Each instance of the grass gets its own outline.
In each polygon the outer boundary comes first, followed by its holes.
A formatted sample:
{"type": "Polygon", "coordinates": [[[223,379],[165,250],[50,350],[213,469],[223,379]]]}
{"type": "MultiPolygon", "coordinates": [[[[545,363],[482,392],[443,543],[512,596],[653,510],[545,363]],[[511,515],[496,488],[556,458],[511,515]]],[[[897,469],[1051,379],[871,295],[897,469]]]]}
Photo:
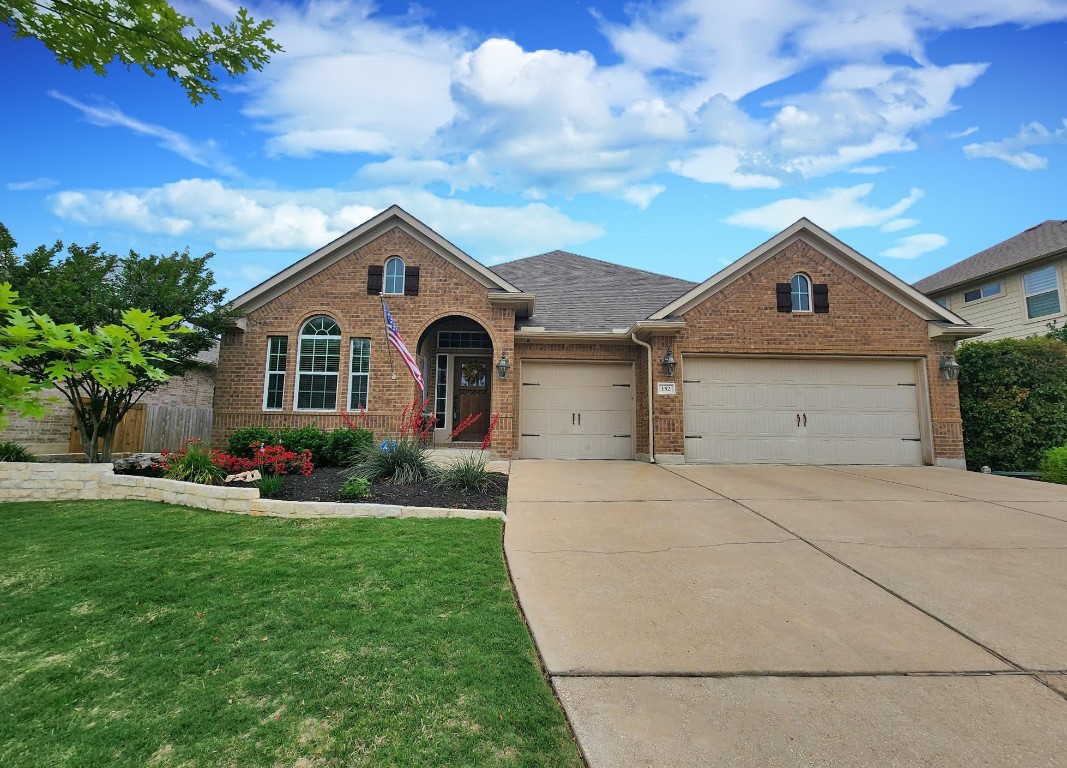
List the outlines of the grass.
{"type": "Polygon", "coordinates": [[[503,565],[499,521],[433,520],[298,521],[231,516],[141,502],[65,502],[0,505],[0,766],[383,766],[450,765],[581,766],[562,714],[539,671],[532,645],[516,608],[503,565]]]}

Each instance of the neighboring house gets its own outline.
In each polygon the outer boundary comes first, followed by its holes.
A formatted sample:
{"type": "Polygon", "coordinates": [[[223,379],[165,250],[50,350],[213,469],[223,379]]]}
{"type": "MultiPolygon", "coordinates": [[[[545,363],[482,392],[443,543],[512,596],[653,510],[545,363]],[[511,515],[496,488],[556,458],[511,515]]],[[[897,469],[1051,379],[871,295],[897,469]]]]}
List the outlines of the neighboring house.
{"type": "MultiPolygon", "coordinates": [[[[187,437],[207,437],[203,430],[190,429],[201,422],[208,423],[213,400],[218,349],[218,345],[195,356],[200,365],[180,377],[173,377],[157,390],[145,394],[134,409],[147,412],[136,416],[137,423],[129,425],[140,431],[134,435],[120,425],[123,445],[115,451],[134,450],[158,451],[165,447],[175,451],[187,437]],[[157,430],[147,422],[158,416],[162,423],[157,430]],[[181,409],[194,412],[191,419],[181,409]]],[[[0,441],[13,441],[24,445],[37,455],[60,454],[80,451],[80,439],[76,434],[73,410],[59,390],[50,390],[43,395],[54,400],[46,404],[46,414],[40,419],[11,415],[8,425],[0,434],[0,441]]]]}
{"type": "Polygon", "coordinates": [[[1023,338],[1047,333],[1050,321],[1063,325],[1067,308],[1064,296],[1065,278],[1067,274],[1067,221],[1049,220],[915,283],[914,287],[972,324],[993,329],[981,337],[982,341],[1006,338],[1023,338]]]}
{"type": "Polygon", "coordinates": [[[487,268],[395,205],[234,300],[244,316],[223,336],[215,394],[213,443],[220,446],[234,429],[251,425],[341,427],[347,413],[364,420],[383,440],[398,430],[402,409],[420,394],[403,363],[386,341],[379,292],[385,299],[427,383],[425,410],[435,413],[435,440],[444,442],[467,415],[480,415],[455,441],[474,445],[484,437],[491,417],[499,419],[491,443],[497,456],[522,458],[649,459],[665,462],[937,464],[963,468],[963,445],[956,384],[941,373],[956,341],[980,332],[804,218],[699,285],[558,251],[487,268]]]}

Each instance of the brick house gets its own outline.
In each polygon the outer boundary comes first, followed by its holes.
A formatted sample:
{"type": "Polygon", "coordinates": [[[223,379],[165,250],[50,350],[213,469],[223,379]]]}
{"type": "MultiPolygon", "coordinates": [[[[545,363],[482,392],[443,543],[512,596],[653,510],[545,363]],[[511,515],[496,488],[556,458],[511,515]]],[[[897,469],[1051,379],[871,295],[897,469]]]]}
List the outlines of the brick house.
{"type": "Polygon", "coordinates": [[[434,413],[436,442],[446,442],[465,416],[481,414],[455,441],[479,442],[494,416],[493,451],[500,457],[650,459],[663,462],[936,464],[963,468],[963,445],[956,382],[950,379],[953,344],[981,332],[804,218],[700,284],[556,251],[487,269],[396,205],[233,300],[244,315],[222,339],[215,392],[213,442],[220,445],[234,429],[247,425],[340,427],[343,413],[363,409],[374,433],[384,437],[398,429],[402,409],[420,393],[399,355],[386,342],[380,294],[387,303],[426,380],[426,411],[434,413]]]}

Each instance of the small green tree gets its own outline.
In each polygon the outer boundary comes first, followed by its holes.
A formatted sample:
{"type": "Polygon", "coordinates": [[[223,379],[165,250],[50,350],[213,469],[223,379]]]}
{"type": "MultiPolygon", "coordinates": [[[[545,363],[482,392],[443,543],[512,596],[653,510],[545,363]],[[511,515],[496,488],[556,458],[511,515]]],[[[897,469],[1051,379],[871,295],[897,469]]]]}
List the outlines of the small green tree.
{"type": "Polygon", "coordinates": [[[973,469],[986,465],[998,470],[1025,471],[1037,469],[1045,452],[1051,448],[1067,444],[1067,344],[1057,339],[1032,337],[1027,339],[1007,339],[990,342],[967,342],[957,349],[956,358],[960,366],[959,393],[968,468],[973,469]]]}
{"type": "Polygon", "coordinates": [[[84,450],[90,462],[109,461],[115,432],[120,421],[140,396],[130,386],[143,377],[165,382],[167,375],[161,366],[170,361],[164,350],[176,334],[184,332],[180,316],[161,318],[149,311],[130,309],[124,311],[121,324],[108,324],[89,331],[73,323],[57,324],[50,317],[20,308],[8,284],[1,283],[0,297],[7,297],[6,323],[0,329],[0,360],[19,369],[18,375],[38,389],[50,383],[66,398],[74,410],[84,450]]]}
{"type": "MultiPolygon", "coordinates": [[[[9,414],[13,411],[24,416],[40,417],[44,415],[44,405],[37,395],[44,386],[33,381],[29,376],[19,372],[16,366],[20,360],[17,354],[0,355],[0,361],[8,364],[0,364],[0,431],[7,426],[9,414]]],[[[17,293],[10,289],[10,285],[3,283],[0,287],[0,315],[5,316],[19,308],[17,293]]]]}
{"type": "Polygon", "coordinates": [[[55,54],[57,61],[79,68],[89,67],[100,75],[105,75],[107,65],[117,59],[128,68],[139,65],[150,77],[161,71],[183,88],[192,104],[202,104],[205,95],[218,99],[216,70],[221,69],[233,78],[252,69],[261,70],[272,54],[283,50],[279,44],[267,35],[274,23],[269,20],[256,22],[244,8],[239,8],[234,19],[224,26],[212,23],[209,29],[198,28],[193,19],[179,13],[165,0],[55,0],[45,3],[34,0],[0,0],[0,22],[13,28],[16,38],[32,37],[39,40],[55,54]]]}

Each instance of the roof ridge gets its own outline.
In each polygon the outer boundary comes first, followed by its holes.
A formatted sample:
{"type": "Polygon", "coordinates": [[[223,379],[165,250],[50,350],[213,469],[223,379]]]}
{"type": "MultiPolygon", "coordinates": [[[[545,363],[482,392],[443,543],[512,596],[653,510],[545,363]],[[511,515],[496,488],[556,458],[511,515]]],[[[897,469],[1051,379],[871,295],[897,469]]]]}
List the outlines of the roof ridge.
{"type": "Polygon", "coordinates": [[[624,269],[657,277],[680,281],[696,285],[694,281],[623,264],[608,261],[560,249],[555,249],[551,251],[511,260],[494,265],[492,269],[508,265],[557,254],[578,258],[583,260],[601,264],[616,269],[624,269]]]}

